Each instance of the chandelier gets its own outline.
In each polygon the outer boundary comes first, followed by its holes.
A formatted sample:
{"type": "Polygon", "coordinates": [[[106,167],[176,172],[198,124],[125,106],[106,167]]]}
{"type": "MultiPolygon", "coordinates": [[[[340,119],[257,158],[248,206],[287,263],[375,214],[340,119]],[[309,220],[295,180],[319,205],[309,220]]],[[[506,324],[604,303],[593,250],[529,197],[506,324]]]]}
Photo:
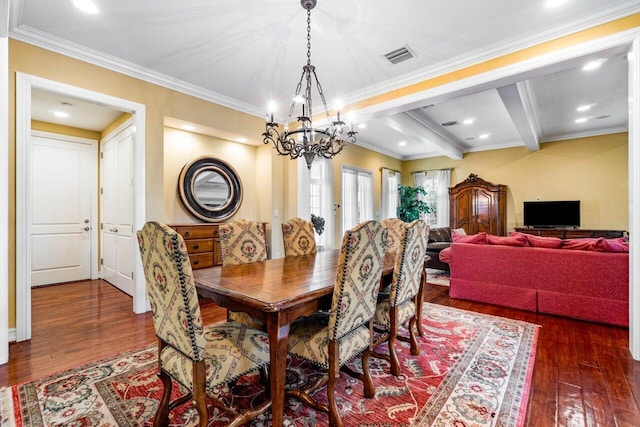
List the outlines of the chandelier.
{"type": "Polygon", "coordinates": [[[301,5],[307,12],[307,62],[303,69],[302,75],[297,85],[294,98],[289,110],[287,118],[281,132],[279,123],[275,123],[272,110],[266,122],[266,130],[263,134],[263,144],[273,143],[279,155],[288,156],[292,159],[304,156],[309,170],[315,157],[319,156],[330,159],[341,152],[347,142],[356,143],[356,133],[352,127],[345,132],[346,124],[341,120],[339,110],[335,122],[329,113],[322,88],[316,74],[315,68],[311,63],[311,10],[316,6],[316,0],[301,0],[301,5]],[[329,126],[325,128],[314,128],[311,117],[312,113],[312,101],[311,97],[312,79],[314,79],[322,102],[329,126]],[[301,104],[301,115],[297,117],[298,123],[291,131],[288,127],[297,102],[301,104]],[[304,93],[300,94],[305,81],[304,93]]]}

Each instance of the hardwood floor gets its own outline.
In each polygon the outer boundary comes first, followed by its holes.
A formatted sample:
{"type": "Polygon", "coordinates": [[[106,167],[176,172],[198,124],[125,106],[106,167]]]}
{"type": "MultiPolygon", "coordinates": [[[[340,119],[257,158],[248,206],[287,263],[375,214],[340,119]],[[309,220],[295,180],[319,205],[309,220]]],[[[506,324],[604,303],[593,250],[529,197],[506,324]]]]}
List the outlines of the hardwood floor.
{"type": "MultiPolygon", "coordinates": [[[[521,320],[541,325],[525,426],[640,426],[640,363],[631,358],[628,348],[628,329],[621,328],[452,299],[448,298],[448,288],[430,285],[426,295],[426,301],[473,311],[521,320]]],[[[150,314],[134,315],[131,310],[131,298],[105,282],[97,280],[33,289],[32,296],[33,331],[31,341],[10,344],[10,362],[0,367],[0,385],[12,385],[70,368],[155,342],[155,334],[150,314]]],[[[211,302],[201,300],[201,309],[206,323],[224,320],[226,311],[211,302]]]]}

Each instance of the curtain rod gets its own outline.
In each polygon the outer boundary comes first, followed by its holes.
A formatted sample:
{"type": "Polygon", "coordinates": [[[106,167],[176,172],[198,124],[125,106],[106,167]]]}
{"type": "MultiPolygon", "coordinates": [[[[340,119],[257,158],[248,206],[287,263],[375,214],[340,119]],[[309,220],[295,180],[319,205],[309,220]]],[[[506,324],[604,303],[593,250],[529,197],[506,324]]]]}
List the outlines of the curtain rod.
{"type": "Polygon", "coordinates": [[[451,171],[454,169],[452,168],[441,168],[439,169],[433,169],[425,170],[411,171],[410,174],[423,173],[429,172],[432,171],[447,171],[445,170],[451,171]]]}
{"type": "Polygon", "coordinates": [[[394,171],[393,172],[401,174],[401,171],[393,169],[387,167],[381,166],[379,170],[382,171],[382,169],[386,169],[390,171],[394,171]]]}

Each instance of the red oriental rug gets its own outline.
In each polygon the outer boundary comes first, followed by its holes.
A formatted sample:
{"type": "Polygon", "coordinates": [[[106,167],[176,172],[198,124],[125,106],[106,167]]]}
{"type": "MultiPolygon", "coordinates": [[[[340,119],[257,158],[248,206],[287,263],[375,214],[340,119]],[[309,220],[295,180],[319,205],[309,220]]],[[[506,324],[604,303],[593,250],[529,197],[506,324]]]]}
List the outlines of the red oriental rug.
{"type": "MultiPolygon", "coordinates": [[[[427,303],[424,308],[423,322],[425,334],[420,340],[421,351],[419,356],[410,356],[408,346],[401,348],[402,376],[396,377],[389,374],[388,362],[371,358],[371,369],[376,388],[375,398],[364,399],[361,384],[345,374],[341,375],[339,386],[339,406],[345,426],[374,427],[443,425],[454,426],[522,426],[524,422],[537,340],[537,327],[531,324],[427,303]]],[[[34,381],[0,390],[0,423],[1,427],[18,426],[149,426],[161,393],[161,384],[156,375],[156,345],[147,347],[34,381]]],[[[258,374],[241,379],[233,389],[223,388],[217,391],[222,399],[234,405],[244,406],[264,400],[258,374]]],[[[329,423],[326,414],[317,412],[293,400],[288,400],[285,416],[287,426],[325,426],[329,423]]],[[[293,357],[288,364],[286,383],[297,386],[313,381],[318,374],[312,367],[293,357]]],[[[172,413],[171,426],[196,424],[195,412],[185,405],[172,413]]],[[[211,404],[209,426],[225,425],[226,418],[220,410],[211,404]]],[[[251,426],[270,426],[270,415],[252,421],[251,426]]],[[[326,393],[323,388],[318,391],[318,397],[326,393]]]]}

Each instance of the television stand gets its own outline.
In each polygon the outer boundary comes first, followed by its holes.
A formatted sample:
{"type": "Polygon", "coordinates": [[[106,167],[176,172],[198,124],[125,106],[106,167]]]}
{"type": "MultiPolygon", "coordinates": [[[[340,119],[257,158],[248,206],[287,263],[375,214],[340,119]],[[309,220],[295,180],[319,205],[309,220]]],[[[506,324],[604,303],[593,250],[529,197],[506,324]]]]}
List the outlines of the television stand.
{"type": "Polygon", "coordinates": [[[625,236],[625,230],[601,230],[568,228],[526,227],[516,227],[514,231],[528,234],[547,237],[556,237],[564,239],[569,238],[596,238],[600,237],[609,238],[617,238],[625,236]]]}

